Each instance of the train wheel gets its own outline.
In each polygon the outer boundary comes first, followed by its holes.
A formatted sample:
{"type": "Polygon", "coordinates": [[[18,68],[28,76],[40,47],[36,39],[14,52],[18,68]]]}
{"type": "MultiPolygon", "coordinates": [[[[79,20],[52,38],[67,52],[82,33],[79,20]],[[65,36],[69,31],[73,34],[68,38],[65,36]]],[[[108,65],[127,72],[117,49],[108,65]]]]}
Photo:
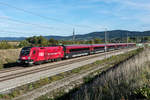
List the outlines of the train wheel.
{"type": "Polygon", "coordinates": [[[57,60],[59,59],[54,59],[55,62],[59,61],[57,60]]]}
{"type": "Polygon", "coordinates": [[[70,59],[73,57],[70,55],[69,58],[70,59]]]}
{"type": "Polygon", "coordinates": [[[45,60],[44,63],[48,63],[49,61],[50,60],[45,60]]]}
{"type": "Polygon", "coordinates": [[[43,64],[41,63],[43,62],[39,61],[35,63],[38,65],[43,64]]]}
{"type": "Polygon", "coordinates": [[[54,62],[55,60],[56,59],[51,59],[51,62],[54,62]]]}
{"type": "Polygon", "coordinates": [[[69,58],[68,54],[66,57],[65,55],[65,59],[68,59],[69,58]]]}
{"type": "Polygon", "coordinates": [[[48,63],[52,61],[50,60],[48,60],[48,63]]]}
{"type": "Polygon", "coordinates": [[[30,63],[26,64],[25,63],[24,67],[29,67],[33,65],[34,64],[28,64],[30,63]]]}
{"type": "Polygon", "coordinates": [[[88,55],[91,55],[93,53],[89,52],[88,51],[88,55]]]}
{"type": "Polygon", "coordinates": [[[28,66],[29,67],[34,65],[29,63],[28,66]]]}
{"type": "Polygon", "coordinates": [[[62,58],[58,58],[57,61],[60,61],[61,59],[62,58]]]}

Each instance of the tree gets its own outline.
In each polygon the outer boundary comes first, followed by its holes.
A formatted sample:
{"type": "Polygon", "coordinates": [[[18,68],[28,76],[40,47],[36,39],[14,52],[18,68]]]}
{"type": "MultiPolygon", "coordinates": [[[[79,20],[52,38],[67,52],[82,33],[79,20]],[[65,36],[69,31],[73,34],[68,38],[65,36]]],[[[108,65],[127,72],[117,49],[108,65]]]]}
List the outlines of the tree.
{"type": "Polygon", "coordinates": [[[29,43],[34,44],[38,44],[38,41],[36,36],[32,36],[34,37],[30,37],[26,39],[29,43]]]}
{"type": "Polygon", "coordinates": [[[95,38],[94,41],[95,45],[96,44],[102,43],[102,40],[98,38],[95,38]]]}
{"type": "Polygon", "coordinates": [[[49,40],[49,44],[52,45],[58,45],[60,43],[58,41],[52,38],[50,39],[49,40]]]}
{"type": "Polygon", "coordinates": [[[93,40],[89,40],[84,43],[86,44],[94,44],[94,41],[93,40]]]}
{"type": "Polygon", "coordinates": [[[47,39],[41,36],[40,36],[38,37],[37,38],[37,39],[39,46],[48,46],[48,44],[49,44],[47,39]]]}
{"type": "Polygon", "coordinates": [[[27,38],[26,41],[27,41],[33,46],[48,46],[48,44],[49,44],[47,39],[42,36],[32,36],[34,37],[27,38]]]}
{"type": "Polygon", "coordinates": [[[24,41],[21,41],[18,47],[32,46],[31,45],[27,40],[22,40],[24,41]]]}

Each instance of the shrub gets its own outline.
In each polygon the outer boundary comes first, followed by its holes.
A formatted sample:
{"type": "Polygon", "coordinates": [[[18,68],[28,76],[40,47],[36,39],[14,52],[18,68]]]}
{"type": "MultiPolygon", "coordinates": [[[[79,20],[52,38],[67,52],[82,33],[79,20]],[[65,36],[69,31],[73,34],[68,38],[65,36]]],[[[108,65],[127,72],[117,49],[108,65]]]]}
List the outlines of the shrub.
{"type": "Polygon", "coordinates": [[[150,86],[146,85],[142,87],[141,87],[138,89],[134,91],[135,96],[142,98],[149,99],[150,99],[150,86]]]}
{"type": "Polygon", "coordinates": [[[23,47],[32,45],[26,40],[22,40],[24,41],[21,41],[19,45],[17,46],[19,47],[23,47]]]}
{"type": "Polygon", "coordinates": [[[10,44],[6,41],[1,41],[0,44],[0,49],[9,49],[14,48],[14,46],[10,44]]]}

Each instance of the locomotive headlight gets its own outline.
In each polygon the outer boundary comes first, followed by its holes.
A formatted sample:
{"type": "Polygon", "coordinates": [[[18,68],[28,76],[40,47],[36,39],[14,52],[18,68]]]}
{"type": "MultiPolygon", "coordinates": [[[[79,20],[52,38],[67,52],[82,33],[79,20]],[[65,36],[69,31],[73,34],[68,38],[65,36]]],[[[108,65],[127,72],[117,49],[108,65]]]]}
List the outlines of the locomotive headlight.
{"type": "Polygon", "coordinates": [[[32,58],[28,57],[29,60],[32,58]]]}
{"type": "Polygon", "coordinates": [[[18,60],[17,59],[17,63],[20,63],[22,61],[18,60]]]}

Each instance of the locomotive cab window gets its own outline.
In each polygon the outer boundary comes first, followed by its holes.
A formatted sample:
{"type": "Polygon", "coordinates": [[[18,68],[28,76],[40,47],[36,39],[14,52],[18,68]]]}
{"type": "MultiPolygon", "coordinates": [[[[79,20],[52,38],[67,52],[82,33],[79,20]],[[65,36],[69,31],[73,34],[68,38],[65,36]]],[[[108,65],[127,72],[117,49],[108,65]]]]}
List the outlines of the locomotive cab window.
{"type": "Polygon", "coordinates": [[[26,56],[30,54],[30,49],[32,48],[28,47],[26,47],[21,50],[21,54],[22,56],[26,56]]]}

